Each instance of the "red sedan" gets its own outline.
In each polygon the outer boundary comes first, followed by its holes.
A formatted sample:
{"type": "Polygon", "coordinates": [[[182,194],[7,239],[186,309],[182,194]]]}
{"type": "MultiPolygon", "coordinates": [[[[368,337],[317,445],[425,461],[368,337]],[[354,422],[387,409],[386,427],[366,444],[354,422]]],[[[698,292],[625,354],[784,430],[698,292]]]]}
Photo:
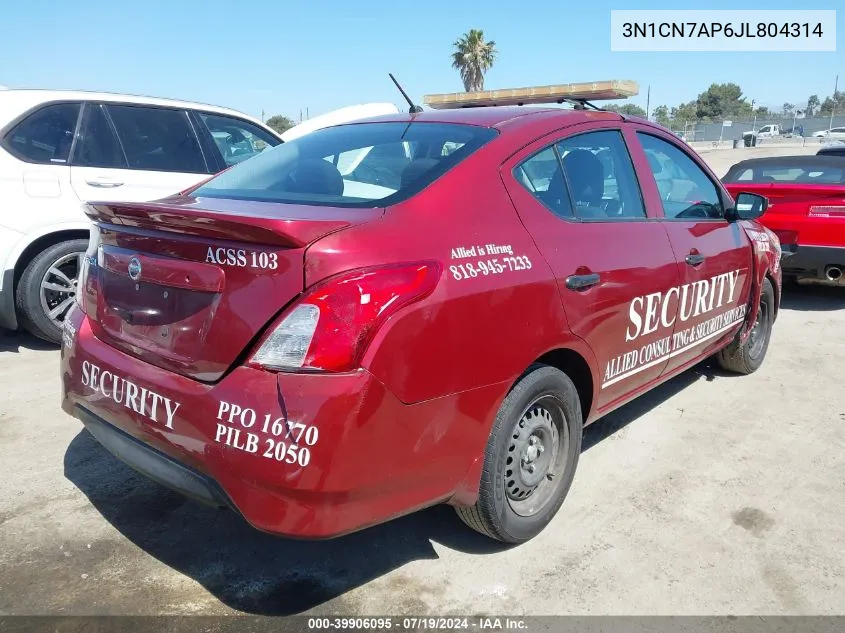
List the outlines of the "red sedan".
{"type": "Polygon", "coordinates": [[[802,283],[840,286],[845,285],[845,171],[845,158],[833,155],[810,155],[806,156],[784,156],[744,160],[732,166],[723,179],[730,193],[755,192],[768,198],[768,210],[759,221],[777,234],[787,255],[783,261],[783,275],[802,283]]]}
{"type": "Polygon", "coordinates": [[[95,223],[75,310],[66,319],[61,363],[62,403],[110,452],[150,477],[207,503],[229,506],[260,530],[296,537],[333,538],[437,503],[451,503],[469,526],[497,540],[520,543],[537,535],[558,511],[574,479],[583,427],[713,354],[728,370],[750,374],[763,363],[780,302],[779,240],[753,220],[765,210],[765,199],[751,194],[735,203],[710,169],[674,134],[651,123],[585,107],[585,99],[626,96],[611,83],[586,93],[568,86],[545,90],[545,101],[572,100],[576,109],[514,107],[531,91],[475,94],[428,98],[437,110],[391,116],[322,129],[243,162],[187,193],[154,203],[91,204],[87,212],[95,223]]]}

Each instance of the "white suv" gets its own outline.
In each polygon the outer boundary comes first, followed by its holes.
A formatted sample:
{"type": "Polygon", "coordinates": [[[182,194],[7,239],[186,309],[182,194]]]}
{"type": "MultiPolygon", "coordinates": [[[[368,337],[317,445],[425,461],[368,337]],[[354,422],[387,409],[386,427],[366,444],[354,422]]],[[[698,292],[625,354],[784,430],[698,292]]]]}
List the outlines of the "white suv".
{"type": "MultiPolygon", "coordinates": [[[[81,208],[84,201],[149,201],[175,194],[224,169],[283,141],[283,137],[262,123],[236,111],[197,103],[105,93],[13,89],[0,91],[0,323],[0,327],[15,329],[22,326],[40,338],[59,343],[63,318],[74,299],[79,265],[88,242],[89,223],[81,208]]],[[[308,130],[353,119],[398,111],[392,104],[367,104],[309,120],[308,130]]]]}

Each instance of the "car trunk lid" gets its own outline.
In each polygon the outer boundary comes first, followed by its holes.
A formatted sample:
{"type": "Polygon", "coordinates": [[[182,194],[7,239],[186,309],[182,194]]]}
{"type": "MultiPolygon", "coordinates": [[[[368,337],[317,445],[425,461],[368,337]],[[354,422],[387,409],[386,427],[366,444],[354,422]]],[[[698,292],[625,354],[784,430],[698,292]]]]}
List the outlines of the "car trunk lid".
{"type": "Polygon", "coordinates": [[[304,259],[307,246],[326,235],[379,217],[382,209],[351,209],[214,199],[175,198],[154,203],[90,204],[86,211],[99,229],[98,261],[83,292],[84,301],[95,335],[116,348],[159,367],[203,381],[216,381],[231,367],[270,320],[304,289],[304,259]]]}

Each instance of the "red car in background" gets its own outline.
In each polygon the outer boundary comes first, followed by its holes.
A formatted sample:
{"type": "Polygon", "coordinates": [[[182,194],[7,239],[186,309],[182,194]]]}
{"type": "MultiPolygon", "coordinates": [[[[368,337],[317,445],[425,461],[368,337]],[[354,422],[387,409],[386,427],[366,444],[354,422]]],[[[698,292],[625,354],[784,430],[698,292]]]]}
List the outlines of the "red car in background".
{"type": "Polygon", "coordinates": [[[753,220],[765,211],[765,198],[743,193],[736,204],[704,162],[672,133],[647,121],[587,108],[586,99],[630,97],[624,82],[429,97],[434,109],[320,129],[239,164],[188,192],[155,203],[91,204],[87,211],[95,225],[82,273],[78,304],[66,318],[61,359],[62,403],[110,452],[152,478],[207,503],[229,506],[259,530],[296,537],[331,538],[442,502],[453,504],[466,524],[492,538],[517,544],[538,535],[558,511],[573,481],[585,426],[711,355],[730,371],[747,375],[762,365],[780,303],[779,240],[753,220]],[[575,101],[577,109],[510,107],[533,99],[575,101]]]}
{"type": "Polygon", "coordinates": [[[741,161],[730,168],[723,180],[730,193],[754,192],[766,197],[769,202],[766,212],[759,221],[778,235],[785,254],[782,264],[784,277],[803,283],[845,286],[845,162],[844,156],[818,154],[814,155],[758,158],[741,161]]]}

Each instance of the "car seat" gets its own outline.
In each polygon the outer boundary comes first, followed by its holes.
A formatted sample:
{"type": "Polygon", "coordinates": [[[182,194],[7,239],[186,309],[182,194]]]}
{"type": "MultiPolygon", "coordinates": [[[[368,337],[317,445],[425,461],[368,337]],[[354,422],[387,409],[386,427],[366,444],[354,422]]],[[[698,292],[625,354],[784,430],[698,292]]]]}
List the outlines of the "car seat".
{"type": "Polygon", "coordinates": [[[578,216],[586,218],[596,218],[607,217],[603,207],[604,175],[604,169],[599,159],[591,151],[578,149],[570,152],[562,159],[567,178],[576,207],[578,216]]]}

